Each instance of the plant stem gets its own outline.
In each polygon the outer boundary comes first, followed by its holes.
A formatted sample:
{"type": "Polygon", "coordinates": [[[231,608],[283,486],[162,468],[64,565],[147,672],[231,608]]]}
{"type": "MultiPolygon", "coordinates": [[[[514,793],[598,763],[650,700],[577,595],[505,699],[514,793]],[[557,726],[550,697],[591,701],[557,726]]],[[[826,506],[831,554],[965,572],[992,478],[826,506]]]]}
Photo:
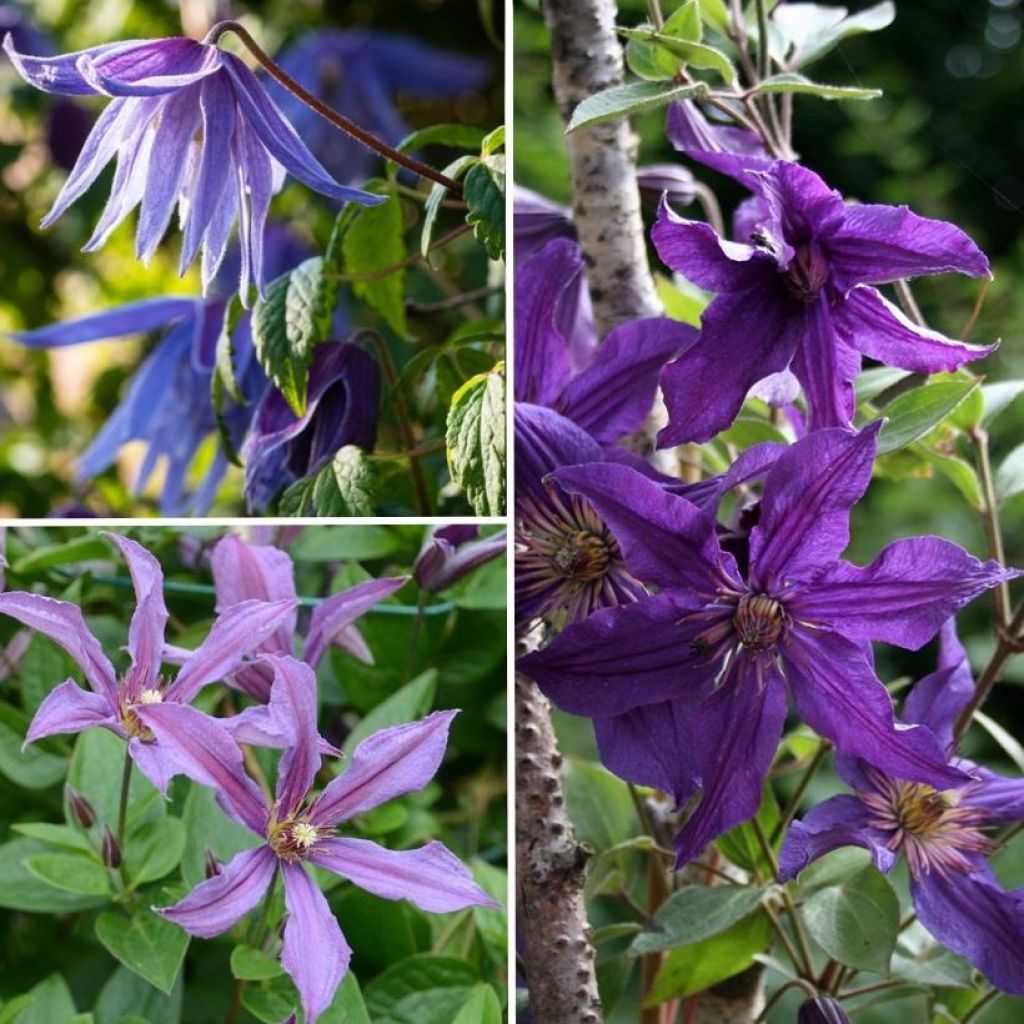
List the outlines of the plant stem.
{"type": "Polygon", "coordinates": [[[420,590],[417,602],[417,613],[413,625],[406,670],[406,676],[410,678],[415,667],[422,630],[424,615],[427,599],[427,591],[420,590]]]}
{"type": "Polygon", "coordinates": [[[801,987],[809,998],[814,998],[817,994],[817,990],[802,979],[791,979],[779,987],[768,1000],[762,1010],[755,1019],[754,1024],[763,1024],[768,1018],[768,1014],[783,995],[792,988],[801,987]]]}
{"type": "Polygon", "coordinates": [[[117,832],[117,839],[121,854],[121,861],[119,870],[122,883],[127,888],[127,880],[125,868],[125,841],[127,814],[130,792],[133,763],[129,750],[128,742],[126,742],[119,802],[117,832]]]}
{"type": "Polygon", "coordinates": [[[431,313],[445,311],[457,308],[497,294],[503,294],[505,286],[486,286],[451,296],[445,299],[432,302],[420,302],[412,299],[406,300],[406,308],[416,313],[431,313]]]}
{"type": "Polygon", "coordinates": [[[893,283],[898,298],[907,316],[917,325],[923,327],[927,326],[925,319],[913,295],[909,282],[904,279],[900,279],[893,283]]]}
{"type": "Polygon", "coordinates": [[[771,837],[772,842],[777,841],[794,817],[810,783],[825,759],[832,745],[829,741],[823,739],[790,798],[771,837]]]}
{"type": "Polygon", "coordinates": [[[216,24],[204,40],[204,44],[215,45],[226,32],[233,32],[254,57],[275,80],[330,123],[374,151],[418,175],[442,185],[457,194],[461,192],[461,184],[425,163],[398,150],[324,103],[298,83],[270,58],[243,26],[235,21],[228,20],[216,24]]]}
{"type": "MultiPolygon", "coordinates": [[[[981,512],[991,557],[1005,568],[1006,561],[999,517],[999,508],[990,458],[988,433],[981,426],[970,429],[968,436],[976,454],[984,506],[981,512]]],[[[1007,627],[1010,611],[1009,583],[1004,580],[993,590],[993,596],[997,628],[1001,630],[1007,627]]]]}
{"type": "MultiPolygon", "coordinates": [[[[799,973],[805,972],[801,962],[801,958],[784,928],[777,914],[766,904],[762,904],[761,908],[765,914],[781,942],[795,970],[799,973]]],[[[810,976],[807,980],[814,980],[810,976]]]]}
{"type": "Polygon", "coordinates": [[[906,986],[908,982],[896,979],[887,979],[881,981],[875,982],[855,988],[846,990],[838,993],[838,998],[845,999],[867,994],[878,991],[895,987],[906,986]]]}
{"type": "Polygon", "coordinates": [[[663,27],[664,23],[664,19],[661,10],[659,0],[647,0],[647,7],[651,22],[656,31],[660,31],[663,27]]]}
{"type": "MultiPolygon", "coordinates": [[[[361,282],[379,280],[415,264],[424,258],[422,253],[417,250],[406,257],[402,260],[371,272],[356,274],[324,274],[327,278],[344,283],[357,283],[361,282]]],[[[428,254],[443,247],[472,230],[472,224],[460,224],[449,232],[432,242],[428,250],[428,254]]]]}
{"type": "Polygon", "coordinates": [[[237,979],[235,983],[231,1001],[224,1019],[224,1024],[237,1024],[242,1008],[242,998],[246,983],[243,979],[237,979]]]}
{"type": "Polygon", "coordinates": [[[755,0],[758,29],[758,42],[757,51],[758,63],[757,68],[759,80],[763,80],[769,76],[770,68],[770,58],[768,40],[768,26],[767,11],[765,0],[755,0]]]}
{"type": "Polygon", "coordinates": [[[992,988],[987,992],[975,1003],[964,1017],[962,1024],[967,1024],[976,1019],[989,1004],[1002,994],[997,988],[992,988]]]}

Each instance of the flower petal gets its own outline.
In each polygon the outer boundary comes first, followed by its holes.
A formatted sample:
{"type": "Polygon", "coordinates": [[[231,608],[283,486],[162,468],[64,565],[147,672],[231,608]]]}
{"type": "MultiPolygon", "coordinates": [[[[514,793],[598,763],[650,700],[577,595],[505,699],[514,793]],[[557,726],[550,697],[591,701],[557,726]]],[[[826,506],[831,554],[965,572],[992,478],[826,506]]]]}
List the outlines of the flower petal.
{"type": "Polygon", "coordinates": [[[981,766],[960,762],[976,779],[962,790],[961,803],[970,807],[983,809],[986,813],[985,818],[987,824],[1009,824],[1024,821],[1024,778],[1008,778],[981,766]]]}
{"type": "Polygon", "coordinates": [[[837,634],[798,628],[793,629],[781,652],[786,676],[799,712],[814,731],[834,742],[841,753],[861,758],[885,773],[901,779],[926,783],[942,790],[961,785],[968,779],[964,774],[946,763],[945,753],[936,738],[924,727],[896,723],[891,699],[883,684],[878,680],[862,649],[837,634]]]}
{"type": "Polygon", "coordinates": [[[259,903],[272,881],[278,862],[269,847],[263,845],[239,853],[212,878],[202,883],[177,904],[167,908],[153,908],[161,916],[175,923],[191,934],[204,938],[211,938],[228,930],[259,903]]]}
{"type": "Polygon", "coordinates": [[[349,880],[359,887],[379,897],[390,900],[407,899],[423,910],[434,913],[449,913],[471,906],[498,908],[498,904],[477,885],[466,866],[440,842],[431,842],[416,850],[394,851],[367,840],[352,838],[330,838],[317,843],[312,862],[349,880]]]}
{"type": "Polygon", "coordinates": [[[96,726],[116,726],[115,708],[111,705],[106,695],[85,690],[72,680],[68,679],[50,691],[39,706],[29,726],[25,740],[27,744],[51,735],[78,732],[96,726]]]}
{"type": "Polygon", "coordinates": [[[974,692],[973,674],[964,649],[957,635],[955,620],[951,618],[940,629],[938,667],[936,671],[921,679],[908,694],[903,706],[903,718],[908,722],[922,724],[931,730],[948,751],[953,741],[953,726],[960,713],[967,705],[974,692]]]}
{"type": "Polygon", "coordinates": [[[128,41],[112,45],[108,44],[53,57],[43,57],[20,53],[15,49],[13,33],[8,32],[3,39],[3,48],[21,77],[32,86],[48,93],[62,95],[93,95],[96,90],[86,80],[78,69],[77,62],[81,56],[100,56],[104,54],[121,52],[140,45],[142,41],[128,41]]]}
{"type": "Polygon", "coordinates": [[[62,647],[81,668],[87,681],[94,691],[105,696],[111,709],[117,707],[117,678],[114,669],[97,640],[87,628],[80,608],[68,602],[30,593],[10,592],[0,594],[0,614],[6,614],[32,629],[45,635],[62,647]]]}
{"type": "Polygon", "coordinates": [[[216,45],[203,44],[182,36],[140,42],[130,47],[109,48],[101,53],[86,51],[76,61],[76,69],[95,91],[111,96],[142,97],[171,93],[216,74],[221,68],[221,51],[216,45]]]}
{"type": "Polygon", "coordinates": [[[561,414],[545,407],[517,402],[515,406],[515,430],[514,435],[517,502],[529,498],[544,506],[550,503],[544,482],[549,473],[560,467],[602,461],[603,455],[600,446],[589,434],[561,414]]]}
{"type": "Polygon", "coordinates": [[[276,795],[281,817],[289,817],[296,811],[310,790],[321,763],[317,725],[318,707],[316,677],[309,666],[291,657],[279,656],[267,659],[273,667],[274,674],[269,709],[289,740],[279,765],[276,795]]]}
{"type": "Polygon", "coordinates": [[[128,741],[129,753],[137,768],[166,799],[168,795],[168,787],[171,781],[179,772],[178,764],[172,752],[159,742],[146,742],[136,737],[131,737],[128,741]]]}
{"type": "Polygon", "coordinates": [[[342,773],[329,783],[312,808],[310,818],[315,824],[331,826],[399,796],[422,789],[434,776],[445,753],[450,724],[457,711],[443,711],[434,713],[418,721],[380,730],[370,735],[357,746],[342,773]]]}
{"type": "Polygon", "coordinates": [[[351,951],[323,894],[300,863],[282,863],[287,915],[284,931],[281,964],[295,982],[305,1015],[305,1024],[313,1024],[330,1004],[349,964],[351,951]]]}
{"type": "Polygon", "coordinates": [[[327,598],[314,609],[305,643],[304,658],[307,663],[315,668],[330,644],[359,618],[380,602],[403,587],[409,578],[404,576],[369,580],[327,598]]]}

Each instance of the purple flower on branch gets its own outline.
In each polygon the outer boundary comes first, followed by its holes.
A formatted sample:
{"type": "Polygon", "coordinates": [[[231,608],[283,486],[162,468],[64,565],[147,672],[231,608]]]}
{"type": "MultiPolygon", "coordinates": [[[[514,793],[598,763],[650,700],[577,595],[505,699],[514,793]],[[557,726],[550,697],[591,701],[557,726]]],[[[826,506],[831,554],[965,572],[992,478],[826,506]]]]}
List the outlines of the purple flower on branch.
{"type": "Polygon", "coordinates": [[[63,95],[102,94],[113,98],[93,127],[75,167],[41,226],[48,227],[93,184],[107,164],[118,157],[110,198],[85,251],[97,250],[136,206],[141,206],[135,244],[137,257],[147,263],[165,232],[177,204],[183,237],[180,264],[182,274],[200,252],[204,292],[216,274],[237,216],[242,250],[239,293],[246,302],[251,279],[262,290],[264,279],[264,230],[270,202],[288,172],[314,190],[337,199],[374,205],[386,199],[337,183],[318,162],[245,64],[219,47],[185,38],[122,42],[53,57],[36,57],[17,52],[9,35],[3,45],[22,78],[43,91],[63,95]]]}
{"type": "Polygon", "coordinates": [[[90,688],[86,690],[70,679],[56,687],[43,701],[29,726],[26,743],[56,734],[79,732],[92,727],[105,727],[127,741],[129,753],[138,767],[162,793],[177,770],[174,760],[139,715],[141,709],[160,704],[187,705],[206,686],[230,675],[265,638],[271,634],[294,613],[294,600],[247,601],[224,612],[214,622],[205,640],[183,663],[172,683],[161,675],[168,612],[163,598],[163,572],[154,555],[127,537],[109,534],[128,564],[137,597],[129,632],[130,668],[120,679],[98,641],[87,628],[81,610],[71,603],[27,592],[0,593],[0,611],[58,643],[80,667],[90,688]]]}
{"type": "Polygon", "coordinates": [[[952,620],[941,631],[939,670],[921,680],[909,694],[903,711],[906,718],[931,730],[950,755],[950,766],[968,773],[970,778],[957,786],[936,788],[881,771],[854,757],[836,757],[836,771],[857,795],[837,795],[823,802],[790,827],[780,853],[780,880],[791,880],[811,862],[838,847],[853,845],[868,849],[880,871],[889,872],[902,854],[909,869],[912,901],[919,920],[939,942],[971,961],[994,985],[1006,992],[1024,995],[1024,908],[1020,892],[1004,892],[985,858],[996,847],[985,831],[996,826],[1024,821],[1024,780],[1009,779],[953,755],[953,722],[972,698],[975,682],[952,620]]]}
{"type": "Polygon", "coordinates": [[[478,526],[471,524],[457,524],[434,528],[426,539],[414,563],[413,574],[420,588],[429,593],[436,593],[447,589],[477,567],[502,555],[506,549],[506,535],[504,531],[481,538],[478,526]]]}
{"type": "Polygon", "coordinates": [[[763,169],[746,171],[744,158],[707,156],[705,160],[736,176],[761,199],[764,216],[746,245],[722,240],[706,222],[682,220],[664,204],[651,236],[662,260],[694,283],[718,294],[703,314],[700,340],[665,368],[661,381],[671,422],[659,435],[660,446],[706,441],[733,422],[751,388],[765,378],[791,368],[804,390],[813,429],[850,425],[854,410],[853,383],[864,356],[916,372],[950,371],[990,353],[995,346],[970,347],[912,323],[873,286],[914,276],[952,272],[984,277],[989,271],[987,258],[961,230],[945,222],[921,218],[904,207],[849,205],[811,170],[780,160],[763,169]]]}
{"type": "Polygon", "coordinates": [[[280,961],[298,988],[307,1024],[313,1024],[331,1001],[347,969],[351,951],[324,896],[307,871],[307,865],[329,870],[384,899],[407,899],[429,912],[451,912],[471,906],[496,906],[455,856],[438,841],[414,850],[392,851],[367,840],[337,836],[338,825],[387,801],[422,788],[435,775],[444,753],[453,711],[437,712],[424,720],[375,732],[356,747],[345,770],[314,798],[310,795],[321,761],[316,732],[316,689],[312,669],[292,658],[275,657],[270,712],[288,743],[280,764],[274,801],[269,804],[245,770],[241,751],[222,723],[188,706],[150,705],[139,713],[144,722],[175,755],[181,771],[195,781],[214,788],[225,812],[260,838],[263,844],[240,854],[174,906],[158,911],[193,935],[208,938],[226,931],[257,905],[281,873],[287,914],[280,961]]]}
{"type": "Polygon", "coordinates": [[[747,545],[720,543],[715,517],[628,467],[597,463],[558,471],[554,476],[565,491],[585,497],[614,533],[631,574],[661,591],[624,607],[603,610],[563,631],[548,648],[522,659],[521,666],[561,709],[593,717],[603,761],[624,778],[671,792],[681,805],[701,790],[702,798],[677,839],[681,863],[693,858],[710,840],[755,813],[786,717],[788,691],[805,721],[843,751],[900,777],[944,788],[964,781],[928,730],[894,722],[892,701],[873,670],[869,643],[879,640],[915,650],[930,639],[946,619],[980,592],[1018,574],[978,560],[954,544],[931,536],[894,541],[866,568],[839,559],[849,540],[849,512],[869,483],[878,427],[853,435],[838,429],[819,431],[784,451],[769,469],[747,545]]]}

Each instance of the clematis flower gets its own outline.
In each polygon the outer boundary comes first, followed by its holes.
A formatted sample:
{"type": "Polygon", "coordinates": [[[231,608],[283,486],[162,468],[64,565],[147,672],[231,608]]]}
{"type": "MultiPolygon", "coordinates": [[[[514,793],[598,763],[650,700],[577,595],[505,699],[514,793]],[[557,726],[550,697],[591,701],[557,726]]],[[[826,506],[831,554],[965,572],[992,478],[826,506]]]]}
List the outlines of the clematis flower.
{"type": "Polygon", "coordinates": [[[204,294],[224,256],[234,223],[238,218],[242,257],[238,294],[247,302],[250,279],[262,290],[264,279],[264,230],[271,198],[282,186],[287,172],[316,191],[337,199],[373,206],[387,199],[337,183],[320,164],[241,60],[213,45],[182,38],[122,42],[53,57],[37,57],[18,52],[8,35],[3,46],[23,79],[42,91],[62,95],[102,94],[113,98],[97,121],[72,172],[42,224],[46,228],[83,195],[114,156],[118,159],[110,199],[84,251],[99,249],[136,206],[141,206],[136,241],[136,257],[147,263],[164,234],[177,204],[183,239],[180,264],[182,274],[200,252],[204,294]]]}
{"type": "Polygon", "coordinates": [[[586,498],[615,535],[631,575],[660,591],[623,607],[602,610],[565,629],[547,648],[522,659],[521,667],[562,710],[592,717],[604,764],[626,779],[666,790],[682,805],[700,790],[703,797],[676,840],[680,864],[692,859],[709,841],[755,813],[786,717],[788,691],[805,722],[844,752],[900,777],[946,789],[964,782],[963,774],[949,765],[939,744],[926,729],[895,722],[891,698],[873,670],[869,644],[876,640],[916,649],[929,640],[947,618],[982,591],[1017,575],[993,562],[982,563],[956,545],[932,536],[892,542],[869,567],[856,566],[839,558],[849,539],[849,511],[868,486],[876,445],[877,424],[856,436],[840,429],[818,431],[782,452],[768,471],[746,545],[721,543],[714,516],[628,467],[599,462],[558,471],[554,477],[566,492],[586,498]]]}
{"type": "Polygon", "coordinates": [[[743,158],[719,157],[715,165],[741,178],[762,201],[766,216],[753,232],[754,245],[721,240],[706,222],[683,220],[664,204],[651,234],[662,261],[696,284],[718,294],[703,314],[700,340],[664,369],[661,380],[670,421],[658,436],[660,446],[706,441],[731,424],[754,384],[790,368],[802,386],[810,414],[810,429],[850,425],[854,410],[853,382],[864,356],[916,372],[949,371],[989,354],[995,346],[970,347],[912,323],[873,287],[907,277],[956,271],[976,277],[989,273],[987,258],[961,230],[944,222],[919,217],[904,207],[847,204],[810,169],[776,160],[765,169],[747,170],[743,158]]]}
{"type": "Polygon", "coordinates": [[[770,163],[763,140],[757,133],[732,124],[710,122],[693,100],[682,100],[669,105],[666,117],[666,136],[675,149],[699,160],[708,153],[725,153],[746,156],[755,160],[759,158],[766,164],[770,163]]]}
{"type": "MultiPolygon", "coordinates": [[[[488,60],[445,52],[407,35],[380,31],[319,29],[301,36],[281,52],[276,62],[302,86],[335,109],[394,146],[410,133],[395,100],[404,92],[418,97],[447,97],[482,88],[494,72],[488,60]]],[[[372,176],[377,156],[330,124],[272,79],[266,88],[313,153],[339,181],[354,183],[372,176]]]]}
{"type": "Polygon", "coordinates": [[[506,534],[502,532],[481,538],[478,526],[471,524],[455,524],[434,528],[426,539],[414,563],[413,574],[421,589],[431,594],[445,590],[477,567],[502,555],[506,548],[506,534]]]}
{"type": "Polygon", "coordinates": [[[181,771],[196,782],[214,788],[223,810],[260,839],[262,844],[240,854],[174,906],[157,911],[193,935],[208,938],[225,932],[258,904],[281,874],[287,913],[280,962],[298,987],[306,1024],[314,1024],[331,1001],[347,969],[351,952],[328,904],[306,867],[329,870],[384,899],[407,899],[428,912],[451,912],[471,906],[497,907],[448,848],[435,841],[415,850],[393,851],[366,840],[337,836],[338,826],[386,801],[423,788],[435,774],[443,756],[454,711],[436,712],[423,720],[375,732],[356,747],[345,770],[314,797],[311,792],[321,761],[316,738],[316,698],[312,669],[290,657],[275,657],[270,711],[289,742],[281,761],[274,801],[270,805],[244,769],[243,754],[222,723],[188,706],[150,705],[139,711],[144,722],[174,753],[181,771]]]}
{"type": "Polygon", "coordinates": [[[43,701],[29,726],[26,744],[55,734],[79,732],[89,728],[104,727],[127,741],[130,756],[143,774],[163,793],[176,771],[174,760],[139,715],[140,709],[163,703],[186,706],[205,687],[233,673],[256,647],[294,613],[294,600],[244,602],[223,613],[214,622],[207,637],[180,668],[172,683],[160,674],[168,614],[162,593],[163,575],[159,562],[148,550],[126,537],[110,534],[129,566],[137,600],[129,631],[130,668],[120,679],[96,638],[88,630],[80,609],[71,603],[31,593],[11,592],[0,594],[0,612],[57,642],[80,667],[91,690],[86,690],[70,679],[56,687],[43,701]]]}
{"type": "Polygon", "coordinates": [[[985,831],[995,827],[1024,820],[1024,780],[1006,778],[954,755],[953,723],[972,698],[975,682],[952,620],[941,630],[939,670],[921,680],[910,693],[904,707],[905,718],[931,730],[950,756],[950,765],[970,776],[958,785],[937,787],[906,780],[853,757],[836,757],[836,771],[856,794],[832,796],[789,827],[779,858],[780,879],[786,881],[797,876],[808,864],[835,848],[853,845],[868,849],[880,871],[889,872],[902,855],[908,865],[913,906],[921,923],[943,945],[968,959],[1000,990],[1024,995],[1024,909],[1020,892],[1004,892],[985,858],[997,848],[985,831]]]}

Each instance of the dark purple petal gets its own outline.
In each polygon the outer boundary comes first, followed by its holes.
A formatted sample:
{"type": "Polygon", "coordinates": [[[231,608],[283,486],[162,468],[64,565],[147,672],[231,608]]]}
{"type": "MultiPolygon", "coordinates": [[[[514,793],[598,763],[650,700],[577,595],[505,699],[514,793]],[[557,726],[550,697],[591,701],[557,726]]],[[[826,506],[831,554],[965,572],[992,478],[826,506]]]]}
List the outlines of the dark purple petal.
{"type": "Polygon", "coordinates": [[[96,726],[118,727],[116,705],[112,706],[106,695],[85,690],[69,678],[49,692],[38,708],[29,726],[25,740],[26,744],[55,734],[74,733],[96,726]]]}
{"type": "Polygon", "coordinates": [[[439,527],[428,537],[416,559],[413,570],[418,586],[432,594],[445,590],[474,569],[504,554],[507,546],[507,536],[505,531],[477,539],[478,527],[474,526],[439,527]],[[469,531],[460,539],[450,530],[469,531]]]}
{"type": "Polygon", "coordinates": [[[985,810],[985,824],[1014,824],[1024,821],[1024,778],[1007,778],[981,766],[973,765],[968,766],[960,762],[976,779],[961,792],[961,805],[985,810]]]}
{"type": "Polygon", "coordinates": [[[576,232],[572,222],[571,210],[524,186],[514,182],[513,189],[513,218],[514,252],[517,275],[521,264],[543,249],[548,243],[557,238],[577,239],[576,232]]]}
{"type": "Polygon", "coordinates": [[[536,681],[546,695],[562,710],[592,717],[615,716],[644,705],[658,704],[696,692],[717,671],[691,652],[691,642],[710,625],[708,621],[680,621],[685,611],[669,594],[641,599],[626,606],[603,609],[561,631],[548,647],[519,659],[518,668],[536,681]]]}
{"type": "Polygon", "coordinates": [[[307,663],[315,668],[331,643],[365,613],[405,585],[409,577],[402,576],[369,580],[327,598],[314,609],[305,643],[304,658],[307,663]]]}
{"type": "Polygon", "coordinates": [[[169,93],[196,83],[220,71],[222,51],[216,46],[203,44],[184,37],[173,37],[136,43],[130,47],[107,48],[99,53],[87,51],[78,57],[75,67],[95,91],[111,96],[142,97],[169,93]]]}
{"type": "Polygon", "coordinates": [[[843,846],[857,846],[865,848],[872,854],[876,867],[883,872],[888,872],[896,861],[896,854],[886,846],[886,836],[868,825],[870,815],[865,805],[855,796],[843,794],[831,798],[817,805],[800,820],[789,825],[779,856],[779,880],[785,882],[794,878],[810,864],[825,854],[843,846]]]}
{"type": "Polygon", "coordinates": [[[313,1024],[330,1004],[349,964],[351,951],[323,894],[300,863],[282,863],[287,916],[284,930],[281,964],[291,977],[298,989],[307,1024],[313,1024]]]}
{"type": "Polygon", "coordinates": [[[682,100],[669,105],[666,121],[666,135],[675,149],[699,159],[706,153],[720,152],[738,154],[765,155],[764,142],[757,133],[728,124],[711,124],[692,100],[682,100]]]}
{"type": "Polygon", "coordinates": [[[957,635],[955,620],[951,618],[940,629],[938,667],[936,671],[921,679],[908,694],[903,706],[903,718],[908,722],[922,724],[934,733],[947,751],[953,742],[953,724],[974,693],[974,679],[966,653],[957,635]]]}
{"type": "Polygon", "coordinates": [[[953,873],[948,877],[933,871],[911,881],[911,893],[915,909],[921,922],[940,943],[969,960],[999,989],[1014,994],[1024,994],[1024,915],[1020,891],[1009,893],[1003,890],[987,865],[978,859],[971,873],[953,873]]]}
{"type": "Polygon", "coordinates": [[[87,681],[94,691],[105,696],[112,711],[117,707],[117,679],[114,669],[97,640],[87,628],[80,607],[67,602],[31,593],[11,592],[0,594],[0,612],[45,635],[62,647],[81,668],[87,681]]]}
{"type": "Polygon", "coordinates": [[[839,635],[799,628],[793,629],[781,652],[786,675],[798,710],[811,728],[834,743],[841,753],[861,758],[885,773],[901,779],[926,783],[942,791],[963,784],[967,776],[946,763],[945,753],[934,735],[923,727],[895,722],[892,699],[875,674],[862,649],[839,635]]]}
{"type": "Polygon", "coordinates": [[[517,269],[515,288],[515,400],[552,407],[570,377],[570,360],[568,342],[556,321],[556,312],[565,293],[583,272],[583,259],[578,245],[567,239],[560,238],[550,242],[538,253],[517,269]]]}
{"type": "Polygon", "coordinates": [[[372,734],[360,743],[350,757],[342,774],[330,782],[313,807],[310,818],[314,824],[334,827],[340,822],[397,797],[421,789],[433,778],[445,753],[450,724],[457,711],[444,711],[434,713],[418,721],[381,730],[372,734]]]}
{"type": "Polygon", "coordinates": [[[180,926],[191,934],[209,939],[228,930],[259,903],[272,880],[278,863],[268,846],[260,846],[239,853],[212,878],[202,883],[176,905],[166,908],[154,908],[160,915],[180,926]]]}
{"type": "Polygon", "coordinates": [[[616,538],[630,572],[643,582],[655,584],[664,589],[682,589],[703,597],[713,596],[723,585],[739,585],[737,568],[731,556],[721,551],[717,540],[715,519],[683,498],[667,492],[650,479],[626,466],[609,463],[594,463],[556,471],[555,479],[565,491],[583,496],[595,509],[616,538]]]}
{"type": "Polygon", "coordinates": [[[920,373],[952,371],[965,364],[985,357],[998,348],[997,344],[982,346],[967,345],[912,322],[894,305],[872,287],[857,287],[850,292],[845,301],[835,307],[833,314],[833,325],[847,345],[884,364],[920,373]]]}
{"type": "Polygon", "coordinates": [[[261,837],[266,834],[267,809],[260,789],[245,772],[243,756],[237,744],[220,722],[187,705],[158,703],[136,705],[134,711],[176,761],[180,773],[197,782],[215,789],[217,801],[231,817],[261,837]]]}
{"type": "Polygon", "coordinates": [[[223,679],[237,669],[249,654],[259,649],[260,644],[275,633],[286,620],[295,613],[296,601],[291,599],[272,602],[246,601],[225,610],[214,622],[207,637],[183,666],[176,679],[166,692],[166,699],[181,703],[189,703],[204,686],[223,679]]]}
{"type": "Polygon", "coordinates": [[[670,205],[675,204],[682,206],[688,205],[696,199],[695,179],[691,171],[682,165],[669,163],[657,163],[638,167],[636,173],[637,183],[643,200],[658,205],[664,196],[670,205]]]}
{"type": "Polygon", "coordinates": [[[692,346],[697,341],[697,331],[689,325],[663,317],[632,321],[614,328],[599,346],[590,365],[567,383],[555,407],[601,443],[612,443],[627,433],[640,427],[651,410],[662,367],[671,359],[692,346]]]}
{"type": "Polygon", "coordinates": [[[515,419],[515,445],[516,499],[530,498],[543,505],[549,501],[543,481],[551,472],[561,467],[603,461],[602,449],[589,434],[559,413],[545,407],[516,402],[514,409],[515,419]]]}
{"type": "Polygon", "coordinates": [[[431,842],[417,850],[393,851],[370,841],[353,838],[329,838],[318,843],[311,859],[316,865],[340,875],[361,888],[379,897],[392,900],[407,899],[423,910],[434,913],[449,913],[471,906],[498,908],[498,904],[475,883],[469,871],[452,852],[439,842],[431,842]]]}
{"type": "Polygon", "coordinates": [[[911,537],[893,542],[867,568],[841,561],[815,579],[792,605],[795,617],[823,623],[854,641],[878,640],[915,650],[931,639],[945,622],[976,596],[1004,581],[1020,575],[1016,570],[1004,570],[996,561],[981,562],[959,546],[940,537],[911,537]]]}
{"type": "Polygon", "coordinates": [[[956,272],[977,277],[989,274],[988,260],[971,239],[960,229],[949,223],[920,217],[904,206],[896,207],[871,204],[858,204],[847,207],[842,226],[828,241],[828,250],[835,284],[845,291],[859,284],[882,284],[905,278],[950,272],[956,272]]]}
{"type": "Polygon", "coordinates": [[[777,459],[766,477],[758,524],[751,532],[751,579],[755,586],[767,587],[793,577],[807,577],[832,565],[849,543],[849,511],[869,485],[880,423],[874,423],[857,434],[837,429],[816,432],[799,441],[777,459]]]}
{"type": "Polygon", "coordinates": [[[792,363],[792,371],[801,385],[806,398],[809,412],[809,431],[838,427],[848,427],[852,422],[855,400],[852,382],[860,371],[862,359],[859,352],[847,344],[834,329],[830,304],[826,295],[822,292],[814,303],[806,305],[802,323],[801,340],[792,363]]]}
{"type": "Polygon", "coordinates": [[[684,865],[699,855],[708,843],[734,826],[752,817],[761,803],[764,781],[775,754],[787,713],[786,693],[775,669],[769,670],[762,679],[755,675],[752,664],[742,655],[729,680],[692,709],[691,732],[694,742],[693,756],[700,772],[701,800],[676,838],[677,867],[684,865]]]}

